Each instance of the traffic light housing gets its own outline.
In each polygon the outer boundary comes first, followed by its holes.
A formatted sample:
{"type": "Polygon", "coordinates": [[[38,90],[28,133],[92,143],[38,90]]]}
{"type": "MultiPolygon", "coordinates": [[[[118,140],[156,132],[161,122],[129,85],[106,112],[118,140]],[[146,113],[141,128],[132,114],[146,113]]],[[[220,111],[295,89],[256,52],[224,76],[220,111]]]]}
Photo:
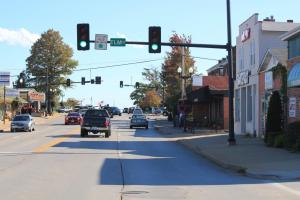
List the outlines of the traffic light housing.
{"type": "Polygon", "coordinates": [[[139,86],[139,82],[136,82],[135,84],[135,88],[139,88],[140,84],[139,86]]]}
{"type": "Polygon", "coordinates": [[[81,84],[84,85],[85,85],[85,77],[82,77],[81,80],[81,84]]]}
{"type": "Polygon", "coordinates": [[[149,38],[148,43],[149,41],[149,53],[161,53],[161,27],[157,26],[152,26],[150,27],[149,28],[149,35],[148,33],[149,38]]]}
{"type": "Polygon", "coordinates": [[[95,82],[94,78],[93,80],[92,78],[90,82],[92,83],[90,84],[92,84],[96,83],[95,82]]]}
{"type": "Polygon", "coordinates": [[[89,50],[90,48],[90,41],[89,28],[89,24],[85,23],[81,24],[77,24],[77,49],[80,50],[89,50]]]}
{"type": "Polygon", "coordinates": [[[101,77],[100,76],[96,76],[95,79],[96,84],[101,84],[101,77]]]}
{"type": "Polygon", "coordinates": [[[123,88],[123,81],[120,81],[120,88],[123,88]]]}
{"type": "Polygon", "coordinates": [[[71,80],[69,79],[66,80],[66,85],[69,87],[71,84],[71,80]]]}

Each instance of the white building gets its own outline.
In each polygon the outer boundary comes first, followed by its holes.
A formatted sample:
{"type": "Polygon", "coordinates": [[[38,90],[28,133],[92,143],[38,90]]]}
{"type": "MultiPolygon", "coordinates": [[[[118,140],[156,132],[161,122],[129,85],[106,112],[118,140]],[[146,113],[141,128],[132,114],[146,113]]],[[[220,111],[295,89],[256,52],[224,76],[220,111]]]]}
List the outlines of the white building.
{"type": "Polygon", "coordinates": [[[236,39],[236,70],[235,93],[235,134],[243,134],[260,135],[260,129],[261,131],[259,120],[259,74],[258,74],[260,65],[268,49],[275,48],[286,48],[288,44],[279,37],[286,32],[300,25],[299,23],[295,23],[291,20],[284,22],[276,22],[272,16],[261,21],[258,20],[258,14],[254,14],[239,26],[239,34],[236,39]]]}

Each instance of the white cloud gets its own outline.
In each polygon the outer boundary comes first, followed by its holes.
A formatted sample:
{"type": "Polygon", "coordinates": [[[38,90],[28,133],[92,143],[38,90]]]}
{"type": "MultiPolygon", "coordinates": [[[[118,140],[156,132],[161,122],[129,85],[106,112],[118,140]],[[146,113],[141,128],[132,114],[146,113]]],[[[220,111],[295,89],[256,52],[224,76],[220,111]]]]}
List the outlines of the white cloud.
{"type": "MultiPolygon", "coordinates": [[[[117,37],[124,38],[127,40],[125,41],[133,41],[129,39],[128,38],[126,34],[124,34],[117,32],[116,36],[117,34],[117,37]]],[[[142,49],[146,47],[143,45],[139,45],[129,44],[128,46],[130,47],[142,49]]],[[[135,41],[137,41],[136,39],[135,41]]]]}
{"type": "Polygon", "coordinates": [[[30,47],[40,36],[40,35],[33,33],[30,32],[24,28],[22,28],[18,30],[11,30],[3,28],[0,27],[0,42],[7,43],[10,45],[20,45],[24,47],[30,47]]]}

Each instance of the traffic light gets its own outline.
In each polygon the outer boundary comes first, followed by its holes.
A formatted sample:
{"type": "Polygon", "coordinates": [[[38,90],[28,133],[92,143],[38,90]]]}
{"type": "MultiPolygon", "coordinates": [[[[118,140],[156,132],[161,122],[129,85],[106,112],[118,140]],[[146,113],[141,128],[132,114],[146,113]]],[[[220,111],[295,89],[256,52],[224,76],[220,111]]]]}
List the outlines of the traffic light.
{"type": "Polygon", "coordinates": [[[136,82],[135,84],[135,88],[139,88],[139,82],[136,82]]]}
{"type": "Polygon", "coordinates": [[[84,85],[85,85],[85,77],[82,77],[81,80],[81,84],[84,85]]]}
{"type": "Polygon", "coordinates": [[[91,79],[91,84],[94,84],[95,82],[95,80],[93,79],[91,79]]]}
{"type": "Polygon", "coordinates": [[[150,27],[149,28],[149,42],[148,40],[149,44],[149,53],[161,53],[161,27],[156,26],[152,26],[150,27]]]}
{"type": "Polygon", "coordinates": [[[123,88],[123,81],[120,81],[120,88],[123,88]]]}
{"type": "Polygon", "coordinates": [[[96,76],[95,79],[96,84],[101,84],[101,77],[100,76],[96,76]]]}
{"type": "Polygon", "coordinates": [[[71,80],[69,79],[66,80],[66,85],[69,87],[71,84],[71,80]]]}
{"type": "Polygon", "coordinates": [[[77,49],[80,50],[88,50],[90,49],[90,45],[89,28],[89,24],[83,23],[85,24],[77,24],[77,49]]]}

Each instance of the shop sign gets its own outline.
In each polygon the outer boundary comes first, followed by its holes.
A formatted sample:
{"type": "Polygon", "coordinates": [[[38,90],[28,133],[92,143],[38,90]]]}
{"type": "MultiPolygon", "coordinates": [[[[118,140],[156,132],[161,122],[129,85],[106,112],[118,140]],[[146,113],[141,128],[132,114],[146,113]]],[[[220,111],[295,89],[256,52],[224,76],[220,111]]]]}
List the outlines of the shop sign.
{"type": "Polygon", "coordinates": [[[29,92],[29,101],[37,101],[44,102],[45,100],[45,94],[43,93],[33,92],[29,92]]]}
{"type": "Polygon", "coordinates": [[[250,28],[248,28],[244,30],[241,35],[241,42],[244,42],[250,38],[250,28]]]}
{"type": "Polygon", "coordinates": [[[239,86],[245,85],[249,83],[249,76],[250,72],[248,71],[242,71],[244,72],[240,72],[239,75],[238,73],[236,79],[238,87],[239,86]]]}
{"type": "Polygon", "coordinates": [[[289,117],[296,117],[296,97],[290,97],[289,100],[289,117]]]}
{"type": "Polygon", "coordinates": [[[192,78],[192,86],[203,86],[203,76],[199,75],[193,75],[192,78]]]}

